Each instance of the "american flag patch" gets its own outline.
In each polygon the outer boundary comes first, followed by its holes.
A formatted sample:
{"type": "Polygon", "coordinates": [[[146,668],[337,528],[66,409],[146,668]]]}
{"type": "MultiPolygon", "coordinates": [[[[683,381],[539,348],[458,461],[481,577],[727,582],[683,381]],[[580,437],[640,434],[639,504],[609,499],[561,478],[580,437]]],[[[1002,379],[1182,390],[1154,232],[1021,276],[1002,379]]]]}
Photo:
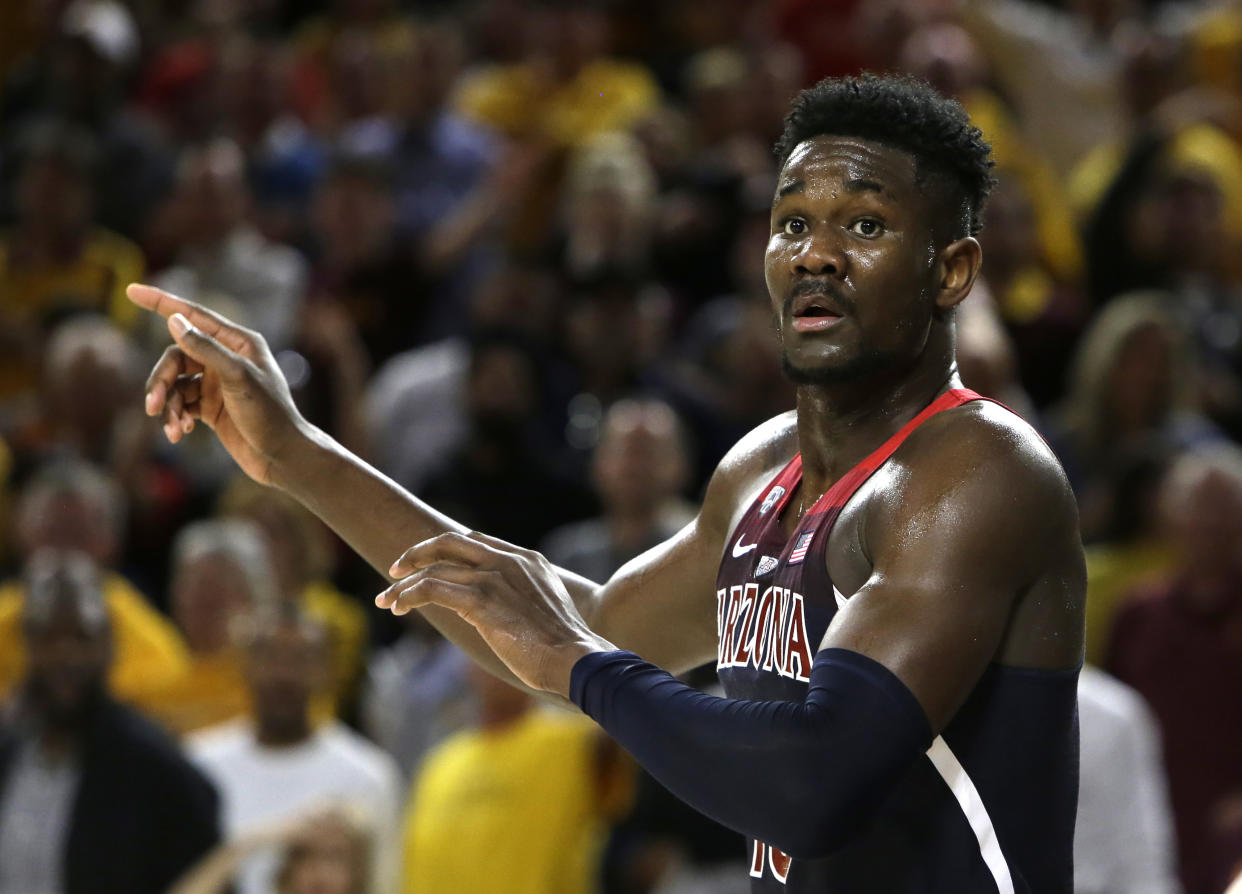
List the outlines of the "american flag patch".
{"type": "Polygon", "coordinates": [[[807,531],[800,535],[791,554],[787,563],[789,565],[797,564],[804,560],[808,551],[814,535],[815,531],[807,531]]]}

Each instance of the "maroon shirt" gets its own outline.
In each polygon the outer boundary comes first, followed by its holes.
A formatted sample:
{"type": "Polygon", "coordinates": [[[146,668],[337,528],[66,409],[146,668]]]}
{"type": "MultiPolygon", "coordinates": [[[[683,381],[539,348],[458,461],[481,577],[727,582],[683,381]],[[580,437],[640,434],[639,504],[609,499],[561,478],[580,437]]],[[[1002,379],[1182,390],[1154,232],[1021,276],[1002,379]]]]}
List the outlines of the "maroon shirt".
{"type": "Polygon", "coordinates": [[[1239,573],[1228,601],[1214,612],[1197,609],[1190,603],[1187,580],[1180,579],[1137,593],[1120,611],[1111,639],[1107,669],[1138,690],[1148,701],[1161,723],[1166,766],[1179,846],[1182,879],[1188,894],[1217,893],[1210,880],[1212,810],[1226,795],[1242,792],[1242,577],[1239,573]]]}

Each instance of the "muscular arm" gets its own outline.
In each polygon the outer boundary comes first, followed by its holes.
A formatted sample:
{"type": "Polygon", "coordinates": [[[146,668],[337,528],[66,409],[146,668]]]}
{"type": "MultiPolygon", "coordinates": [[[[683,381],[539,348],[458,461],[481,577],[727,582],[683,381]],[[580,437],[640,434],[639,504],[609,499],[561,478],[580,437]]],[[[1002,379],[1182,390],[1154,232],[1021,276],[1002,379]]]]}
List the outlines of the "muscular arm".
{"type": "Polygon", "coordinates": [[[829,855],[878,806],[967,698],[989,662],[1011,652],[1037,667],[1073,667],[1081,656],[1081,559],[1073,504],[1055,462],[1036,438],[1010,428],[974,423],[953,427],[951,437],[923,437],[917,457],[896,465],[892,499],[878,505],[867,522],[873,572],[831,623],[814,663],[807,700],[800,704],[712,698],[684,687],[653,667],[621,652],[588,654],[573,670],[572,696],[670,789],[717,820],[793,855],[814,858],[829,855]],[[1053,606],[1025,606],[1046,588],[1053,606]]]}
{"type": "MultiPolygon", "coordinates": [[[[128,290],[134,302],[167,318],[175,343],[165,352],[146,383],[147,414],[162,417],[166,436],[175,444],[200,421],[208,424],[243,470],[257,481],[286,490],[322,519],[382,575],[393,577],[392,565],[412,545],[446,533],[492,543],[427,505],[303,420],[262,337],[210,311],[157,289],[136,285],[128,290]],[[181,319],[191,327],[182,332],[181,319]]],[[[755,452],[752,442],[742,441],[714,478],[699,516],[673,539],[634,560],[603,586],[557,568],[555,573],[579,613],[597,633],[675,671],[691,668],[714,655],[714,577],[747,458],[755,452]]],[[[427,603],[419,607],[443,633],[491,671],[519,683],[473,628],[450,609],[427,603]]],[[[394,589],[378,601],[384,607],[394,607],[399,590],[394,589]]]]}

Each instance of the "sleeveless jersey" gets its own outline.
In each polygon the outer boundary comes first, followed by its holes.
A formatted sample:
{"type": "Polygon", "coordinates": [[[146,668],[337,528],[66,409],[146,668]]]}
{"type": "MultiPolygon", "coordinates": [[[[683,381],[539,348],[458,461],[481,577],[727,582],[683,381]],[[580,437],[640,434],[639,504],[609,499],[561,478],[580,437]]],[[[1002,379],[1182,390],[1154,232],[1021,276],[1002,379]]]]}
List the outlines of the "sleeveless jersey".
{"type": "MultiPolygon", "coordinates": [[[[923,894],[1023,894],[1072,892],[1072,844],[1078,785],[1077,670],[1049,671],[990,665],[950,724],[906,773],[893,793],[851,841],[826,860],[792,859],[764,843],[748,840],[752,892],[791,894],[923,894]]],[[[832,526],[851,497],[921,423],[936,413],[982,398],[963,388],[942,395],[836,483],[807,511],[789,538],[778,521],[801,477],[801,455],[797,455],[756,498],[731,535],[718,576],[718,674],[728,697],[743,699],[805,701],[812,660],[831,620],[848,599],[829,580],[825,552],[832,526]]]]}

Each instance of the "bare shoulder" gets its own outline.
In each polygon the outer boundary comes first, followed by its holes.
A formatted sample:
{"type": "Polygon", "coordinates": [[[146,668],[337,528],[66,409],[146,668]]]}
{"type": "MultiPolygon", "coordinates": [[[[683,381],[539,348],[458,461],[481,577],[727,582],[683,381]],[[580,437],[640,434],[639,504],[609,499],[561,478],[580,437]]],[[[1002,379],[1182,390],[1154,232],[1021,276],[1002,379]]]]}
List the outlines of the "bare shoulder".
{"type": "Polygon", "coordinates": [[[702,519],[727,534],[733,523],[758,492],[797,452],[797,428],[795,411],[788,411],[772,418],[757,426],[740,439],[721,460],[711,478],[703,502],[702,519]]]}
{"type": "Polygon", "coordinates": [[[1076,507],[1072,491],[1060,462],[1039,433],[1024,419],[1008,409],[989,401],[978,400],[938,414],[930,419],[911,436],[896,457],[897,465],[904,473],[907,485],[929,491],[958,489],[978,483],[970,489],[995,488],[996,502],[1029,509],[1039,506],[1056,516],[1067,512],[1077,524],[1076,507]]]}
{"type": "Polygon", "coordinates": [[[1085,571],[1076,502],[1057,457],[1030,424],[996,404],[980,401],[938,414],[918,429],[899,450],[863,518],[865,547],[876,573],[911,580],[940,593],[969,594],[957,611],[996,608],[1009,620],[994,658],[1002,662],[1031,667],[1072,667],[1081,655],[1082,609],[1085,592],[1085,571]]]}

